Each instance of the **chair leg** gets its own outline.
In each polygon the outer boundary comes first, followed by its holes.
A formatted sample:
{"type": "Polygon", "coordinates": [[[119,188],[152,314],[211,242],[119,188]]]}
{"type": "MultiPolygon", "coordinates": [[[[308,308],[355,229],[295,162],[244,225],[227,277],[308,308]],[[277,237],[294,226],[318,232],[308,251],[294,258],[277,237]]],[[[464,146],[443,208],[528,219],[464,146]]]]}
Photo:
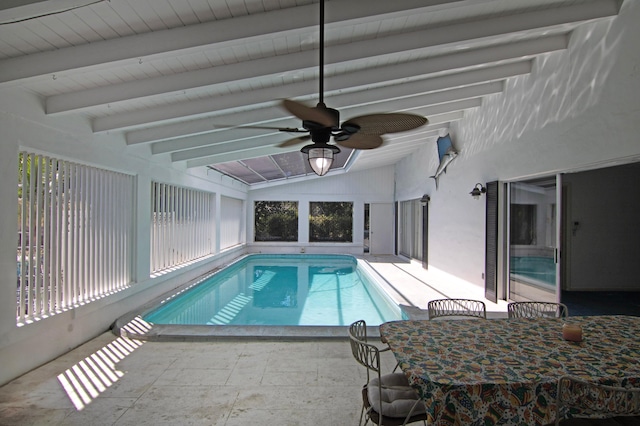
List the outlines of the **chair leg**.
{"type": "MultiPolygon", "coordinates": [[[[363,416],[365,411],[365,407],[363,402],[359,422],[359,426],[363,426],[362,423],[363,416]]],[[[366,426],[366,421],[365,424],[366,426]]]]}
{"type": "Polygon", "coordinates": [[[405,426],[407,422],[411,417],[412,416],[414,411],[418,405],[418,404],[422,402],[421,398],[420,400],[419,398],[414,404],[405,419],[403,423],[403,426],[405,426]]]}

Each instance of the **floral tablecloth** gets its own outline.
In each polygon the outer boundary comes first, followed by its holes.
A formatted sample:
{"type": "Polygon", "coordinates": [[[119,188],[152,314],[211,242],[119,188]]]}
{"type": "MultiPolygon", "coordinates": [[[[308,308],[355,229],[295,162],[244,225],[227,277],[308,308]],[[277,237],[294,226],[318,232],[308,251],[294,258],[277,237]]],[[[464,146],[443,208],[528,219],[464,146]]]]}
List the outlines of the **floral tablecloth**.
{"type": "Polygon", "coordinates": [[[556,382],[561,375],[571,375],[608,384],[640,386],[640,317],[620,316],[593,316],[588,317],[476,320],[425,321],[395,321],[380,325],[380,334],[390,346],[400,366],[426,403],[431,425],[542,425],[552,423],[556,415],[556,382]],[[579,343],[565,341],[562,337],[562,326],[564,322],[578,323],[583,327],[584,340],[579,343]]]}

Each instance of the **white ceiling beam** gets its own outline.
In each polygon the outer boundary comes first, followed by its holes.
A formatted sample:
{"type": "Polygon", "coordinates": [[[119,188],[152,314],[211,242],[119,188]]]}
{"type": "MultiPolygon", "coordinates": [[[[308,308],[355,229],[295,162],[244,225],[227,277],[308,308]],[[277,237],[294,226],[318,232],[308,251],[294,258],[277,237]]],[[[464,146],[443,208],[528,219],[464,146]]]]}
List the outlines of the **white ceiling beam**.
{"type": "MultiPolygon", "coordinates": [[[[529,61],[518,62],[461,72],[448,76],[431,77],[421,80],[424,85],[422,91],[439,90],[453,86],[459,86],[510,77],[530,72],[531,65],[529,61]]],[[[216,121],[208,117],[203,119],[196,119],[185,122],[173,123],[149,128],[130,131],[126,133],[127,144],[145,143],[182,136],[186,134],[195,134],[214,131],[211,123],[216,121]]],[[[219,123],[230,125],[265,123],[283,116],[279,108],[276,113],[263,110],[255,110],[227,116],[219,123]]],[[[431,59],[427,61],[419,61],[394,66],[399,69],[407,68],[407,72],[411,75],[426,74],[440,70],[432,70],[426,70],[420,65],[436,64],[440,67],[447,67],[451,70],[460,65],[460,61],[436,60],[431,59]]],[[[514,43],[520,45],[532,45],[540,48],[545,45],[544,51],[554,50],[566,47],[566,37],[561,36],[545,39],[544,44],[535,39],[535,43],[514,43]]],[[[489,52],[496,52],[502,50],[494,47],[490,49],[477,49],[486,53],[471,61],[465,62],[467,66],[483,64],[487,61],[512,59],[514,55],[490,56],[489,52]]],[[[384,81],[392,76],[386,76],[385,70],[376,69],[353,75],[363,79],[354,83],[374,83],[366,78],[370,74],[376,74],[377,82],[384,81]]],[[[509,46],[503,46],[504,49],[516,53],[514,57],[528,56],[539,49],[519,49],[511,50],[509,46]]],[[[335,77],[328,80],[326,84],[335,87],[337,82],[346,89],[348,82],[340,77],[335,77]]],[[[404,73],[394,74],[394,78],[402,78],[404,73]]],[[[463,54],[457,54],[452,56],[466,56],[463,54]]],[[[327,99],[332,96],[328,92],[327,99]]],[[[288,86],[282,89],[288,91],[288,86]]],[[[285,127],[279,123],[275,125],[285,127]]],[[[450,54],[445,57],[450,58],[450,54]]]]}
{"type": "MultiPolygon", "coordinates": [[[[297,146],[281,148],[274,145],[240,151],[231,151],[218,155],[214,155],[191,159],[186,161],[186,167],[191,168],[227,162],[276,154],[287,152],[292,152],[300,149],[304,144],[300,144],[297,146]]],[[[461,110],[449,113],[443,114],[431,117],[428,125],[420,129],[425,130],[437,126],[444,123],[448,123],[462,119],[465,115],[461,110]]],[[[278,143],[282,140],[275,142],[270,143],[278,143]]]]}
{"type": "MultiPolygon", "coordinates": [[[[237,45],[287,33],[303,34],[316,33],[318,26],[318,5],[311,4],[230,19],[215,21],[134,35],[7,59],[0,61],[0,83],[14,81],[42,75],[67,72],[71,70],[88,69],[100,66],[116,66],[136,62],[141,58],[148,60],[175,55],[179,51],[183,54],[188,54],[211,45],[226,46],[237,45]]],[[[418,0],[406,0],[398,2],[356,0],[348,2],[326,2],[326,26],[328,31],[333,24],[346,21],[367,22],[387,13],[399,16],[409,16],[413,13],[422,13],[431,7],[457,3],[453,0],[433,0],[426,2],[418,0]]],[[[100,6],[109,7],[105,4],[94,6],[94,10],[99,14],[100,6]]]]}
{"type": "MultiPolygon", "coordinates": [[[[238,128],[232,130],[173,139],[151,144],[151,150],[152,154],[160,154],[192,149],[217,144],[227,144],[230,148],[235,147],[235,143],[243,140],[259,138],[271,138],[275,136],[279,137],[278,143],[290,138],[305,135],[298,133],[290,133],[264,130],[254,129],[246,129],[238,128]]],[[[437,115],[481,106],[481,98],[472,98],[459,101],[448,102],[426,107],[420,109],[420,113],[428,117],[433,115],[437,115]]]]}
{"type": "MultiPolygon", "coordinates": [[[[240,94],[201,99],[187,103],[175,104],[168,105],[120,114],[111,115],[94,119],[92,125],[94,132],[103,132],[148,124],[165,120],[176,120],[181,117],[186,117],[192,115],[198,115],[203,116],[215,109],[219,110],[239,108],[247,104],[258,105],[262,104],[267,105],[274,105],[274,99],[281,99],[283,87],[269,87],[240,94]]],[[[289,98],[301,97],[315,92],[311,87],[316,83],[308,81],[286,85],[286,93],[289,98]]],[[[420,81],[411,81],[406,83],[394,85],[395,90],[412,91],[417,94],[422,92],[420,81]]],[[[354,94],[343,94],[332,96],[329,92],[326,96],[331,96],[332,107],[336,108],[350,103],[349,99],[354,94]]],[[[379,89],[362,91],[361,102],[378,102],[384,100],[374,93],[379,89]],[[363,100],[368,96],[369,101],[363,100]]],[[[357,78],[357,73],[353,73],[352,78],[357,78]]]]}
{"type": "MultiPolygon", "coordinates": [[[[174,162],[188,160],[201,157],[221,155],[231,152],[238,152],[252,150],[284,141],[281,135],[273,135],[264,137],[248,139],[225,143],[218,143],[199,148],[192,149],[174,152],[171,155],[171,161],[174,162]]],[[[305,144],[300,142],[300,146],[294,148],[293,150],[298,150],[305,144]]]]}
{"type": "Polygon", "coordinates": [[[0,23],[4,24],[26,20],[41,16],[60,12],[75,8],[84,6],[95,2],[95,0],[3,0],[0,4],[0,23]]]}
{"type": "MultiPolygon", "coordinates": [[[[270,144],[284,142],[286,138],[284,133],[268,131],[263,135],[256,134],[256,130],[244,129],[235,129],[227,131],[205,134],[189,137],[174,139],[153,144],[151,150],[154,155],[169,152],[182,151],[181,155],[172,157],[173,160],[192,158],[208,155],[203,146],[213,147],[223,144],[230,146],[244,140],[250,140],[254,143],[270,144]],[[256,138],[266,142],[256,142],[256,138]]],[[[439,92],[422,96],[417,96],[403,99],[404,106],[409,109],[420,109],[420,113],[430,116],[459,111],[465,106],[473,108],[477,107],[477,101],[471,101],[467,104],[457,104],[451,102],[466,99],[470,99],[501,92],[504,86],[502,82],[493,82],[439,92]],[[439,108],[433,106],[441,104],[439,108]]],[[[385,102],[380,105],[371,105],[357,110],[357,115],[373,114],[389,110],[385,108],[385,102]]],[[[288,138],[294,138],[297,134],[291,133],[288,138]]]]}
{"type": "MultiPolygon", "coordinates": [[[[293,53],[285,56],[264,58],[194,71],[115,84],[50,96],[45,99],[45,109],[47,114],[65,112],[135,99],[183,92],[197,88],[209,87],[241,80],[280,74],[293,70],[300,72],[317,69],[317,50],[293,53]]],[[[514,58],[519,58],[567,48],[568,38],[564,35],[554,35],[542,38],[454,53],[415,61],[408,64],[397,64],[379,68],[374,72],[367,70],[360,73],[361,85],[370,84],[386,80],[412,77],[418,74],[426,74],[514,58]]],[[[334,57],[348,57],[350,61],[365,59],[362,49],[355,50],[350,44],[330,47],[332,51],[344,51],[334,57]]],[[[332,80],[327,80],[327,90],[338,90],[343,83],[333,80],[338,87],[331,87],[332,80]]],[[[377,39],[364,44],[379,44],[381,39],[377,39]]]]}

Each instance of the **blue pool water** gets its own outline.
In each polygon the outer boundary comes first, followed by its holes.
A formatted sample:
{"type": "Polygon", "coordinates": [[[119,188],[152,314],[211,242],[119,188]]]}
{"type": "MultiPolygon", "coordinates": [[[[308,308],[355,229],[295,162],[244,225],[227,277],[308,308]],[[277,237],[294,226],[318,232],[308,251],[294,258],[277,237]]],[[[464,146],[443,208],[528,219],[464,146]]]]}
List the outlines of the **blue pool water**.
{"type": "Polygon", "coordinates": [[[359,319],[365,319],[368,325],[378,325],[386,321],[402,319],[402,314],[398,305],[391,300],[365,270],[358,266],[356,258],[346,255],[272,255],[259,254],[247,256],[215,274],[203,282],[143,315],[146,322],[158,324],[205,325],[305,325],[338,326],[347,325],[359,319]]]}
{"type": "Polygon", "coordinates": [[[554,258],[534,256],[524,256],[520,257],[512,256],[510,260],[510,269],[511,275],[534,284],[540,284],[544,286],[551,286],[555,287],[556,279],[556,267],[554,258]]]}

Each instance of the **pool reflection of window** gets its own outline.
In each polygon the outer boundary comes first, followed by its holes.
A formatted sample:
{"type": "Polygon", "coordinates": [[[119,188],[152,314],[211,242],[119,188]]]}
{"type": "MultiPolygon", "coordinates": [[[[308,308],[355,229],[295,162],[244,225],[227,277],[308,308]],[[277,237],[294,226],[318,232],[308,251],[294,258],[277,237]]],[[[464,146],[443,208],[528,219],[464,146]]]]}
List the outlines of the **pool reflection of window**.
{"type": "Polygon", "coordinates": [[[297,293],[298,288],[297,277],[298,267],[258,266],[254,270],[254,281],[252,285],[253,306],[261,308],[292,308],[298,306],[297,293]]]}

